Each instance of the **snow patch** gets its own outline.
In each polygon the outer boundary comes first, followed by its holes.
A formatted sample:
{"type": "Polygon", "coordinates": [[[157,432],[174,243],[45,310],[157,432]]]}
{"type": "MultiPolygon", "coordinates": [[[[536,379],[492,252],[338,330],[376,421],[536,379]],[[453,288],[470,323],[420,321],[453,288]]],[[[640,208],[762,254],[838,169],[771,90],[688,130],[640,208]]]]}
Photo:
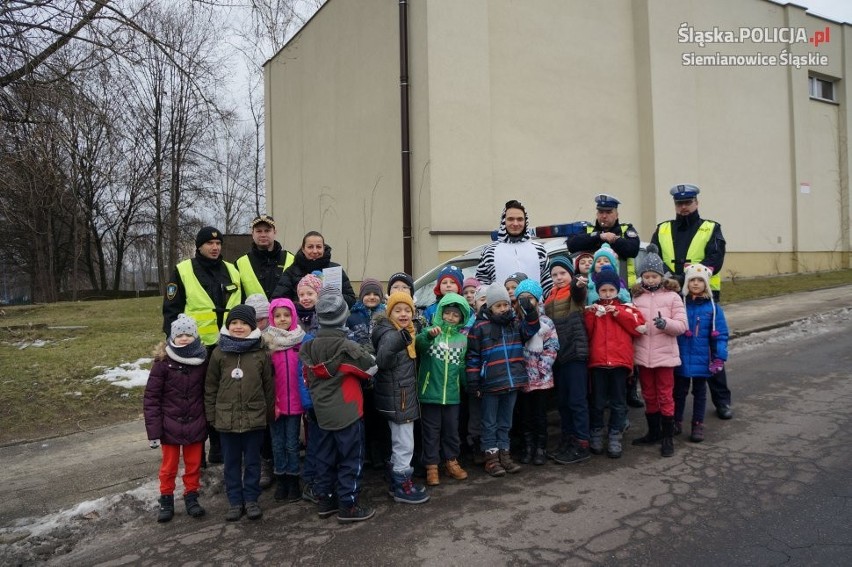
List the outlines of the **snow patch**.
{"type": "MultiPolygon", "coordinates": [[[[94,378],[97,381],[105,381],[117,386],[126,388],[143,387],[147,384],[149,369],[143,369],[142,366],[152,363],[152,358],[142,358],[130,363],[124,363],[116,367],[108,369],[94,378]]],[[[103,367],[95,367],[96,369],[103,367]]]]}
{"type": "Polygon", "coordinates": [[[729,348],[729,360],[731,354],[747,352],[769,344],[785,343],[809,337],[818,336],[836,332],[843,323],[849,320],[852,309],[845,308],[831,312],[817,314],[782,327],[765,331],[752,333],[743,337],[732,339],[729,348]]]}

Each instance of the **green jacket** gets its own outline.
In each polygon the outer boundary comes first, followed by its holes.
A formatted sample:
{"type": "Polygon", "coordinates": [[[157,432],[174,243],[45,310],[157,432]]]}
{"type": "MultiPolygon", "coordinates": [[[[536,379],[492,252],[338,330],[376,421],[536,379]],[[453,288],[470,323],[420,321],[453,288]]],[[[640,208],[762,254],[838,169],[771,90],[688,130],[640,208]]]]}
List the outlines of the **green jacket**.
{"type": "Polygon", "coordinates": [[[420,360],[417,383],[419,400],[421,404],[453,405],[461,402],[461,388],[465,383],[465,359],[468,341],[464,329],[470,314],[469,306],[463,297],[453,292],[442,297],[432,320],[437,324],[425,328],[416,336],[416,348],[420,360]],[[446,306],[451,304],[456,305],[463,312],[459,325],[450,325],[443,321],[443,312],[446,306]],[[442,330],[434,339],[428,332],[436,326],[442,330]]]}
{"type": "Polygon", "coordinates": [[[211,354],[205,382],[205,411],[208,422],[219,431],[239,433],[265,428],[274,418],[274,378],[269,353],[264,349],[254,350],[240,354],[222,352],[218,345],[211,354]],[[232,373],[238,362],[244,376],[238,380],[233,378],[232,373]]]}

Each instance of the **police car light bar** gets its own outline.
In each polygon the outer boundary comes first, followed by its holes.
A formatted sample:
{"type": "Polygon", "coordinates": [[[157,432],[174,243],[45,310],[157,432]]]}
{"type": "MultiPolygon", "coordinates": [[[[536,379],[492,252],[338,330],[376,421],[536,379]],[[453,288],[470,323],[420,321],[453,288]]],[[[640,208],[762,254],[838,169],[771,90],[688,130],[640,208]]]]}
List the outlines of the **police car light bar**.
{"type": "MultiPolygon", "coordinates": [[[[554,238],[561,237],[566,238],[578,234],[582,234],[586,232],[586,228],[590,224],[586,221],[578,221],[571,223],[548,225],[544,225],[535,227],[528,230],[529,235],[536,238],[554,238]]],[[[496,230],[491,232],[491,240],[495,242],[498,238],[498,231],[496,230]]]]}

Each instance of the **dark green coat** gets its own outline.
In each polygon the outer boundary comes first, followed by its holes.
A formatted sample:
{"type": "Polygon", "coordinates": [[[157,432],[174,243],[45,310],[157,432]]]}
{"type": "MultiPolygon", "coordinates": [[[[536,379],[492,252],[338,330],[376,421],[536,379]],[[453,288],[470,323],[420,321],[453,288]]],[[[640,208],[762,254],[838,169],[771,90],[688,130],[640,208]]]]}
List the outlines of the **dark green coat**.
{"type": "Polygon", "coordinates": [[[205,382],[205,411],[208,422],[218,431],[239,433],[265,428],[274,418],[274,379],[269,353],[263,348],[239,354],[222,352],[217,345],[211,355],[205,382]],[[239,380],[232,378],[232,372],[237,366],[238,361],[244,376],[239,380]]]}

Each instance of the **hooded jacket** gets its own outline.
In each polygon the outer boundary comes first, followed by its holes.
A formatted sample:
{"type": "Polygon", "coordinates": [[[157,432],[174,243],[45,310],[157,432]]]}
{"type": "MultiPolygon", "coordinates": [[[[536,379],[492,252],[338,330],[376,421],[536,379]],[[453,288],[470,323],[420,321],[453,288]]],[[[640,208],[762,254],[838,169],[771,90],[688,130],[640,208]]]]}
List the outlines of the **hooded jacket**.
{"type": "Polygon", "coordinates": [[[538,318],[533,322],[513,318],[504,324],[484,305],[468,335],[468,351],[466,359],[467,387],[469,392],[491,393],[522,388],[529,380],[524,357],[523,344],[539,331],[540,325],[538,318]]]}
{"type": "MultiPolygon", "coordinates": [[[[337,267],[341,265],[330,261],[332,248],[325,243],[323,256],[315,260],[308,259],[301,248],[296,252],[294,262],[283,272],[271,297],[285,297],[291,299],[294,303],[298,302],[297,287],[300,280],[306,275],[331,267],[337,267]]],[[[358,299],[354,291],[345,269],[342,274],[342,293],[348,307],[352,307],[358,299]]]]}
{"type": "Polygon", "coordinates": [[[374,397],[377,410],[389,420],[399,424],[411,422],[421,417],[417,394],[416,371],[415,360],[409,356],[407,345],[400,332],[386,315],[381,314],[376,317],[372,337],[378,371],[375,378],[374,397]]]}
{"type": "Polygon", "coordinates": [[[681,361],[681,365],[674,371],[676,375],[694,378],[710,378],[709,364],[716,357],[726,362],[728,356],[727,347],[729,332],[722,308],[709,298],[701,297],[695,298],[686,296],[685,300],[687,320],[687,332],[677,337],[681,361]]]}
{"type": "Polygon", "coordinates": [[[633,303],[642,313],[646,323],[646,332],[634,339],[634,356],[635,364],[648,368],[667,367],[675,368],[681,364],[677,339],[686,329],[687,322],[685,309],[679,293],[679,285],[673,280],[665,279],[660,289],[650,292],[638,284],[633,288],[633,303]],[[667,322],[664,330],[657,329],[652,321],[659,315],[667,322]]]}
{"type": "MultiPolygon", "coordinates": [[[[275,416],[276,420],[280,415],[300,415],[304,412],[299,391],[299,382],[301,378],[301,369],[298,354],[300,344],[281,350],[271,350],[271,357],[275,380],[275,416]]],[[[274,310],[281,307],[290,310],[291,316],[290,326],[285,331],[296,331],[299,327],[298,320],[293,302],[285,298],[277,298],[270,301],[269,314],[269,327],[275,327],[274,320],[274,310]]]]}
{"type": "Polygon", "coordinates": [[[437,305],[433,325],[426,328],[417,335],[416,342],[417,353],[420,360],[417,383],[418,397],[421,403],[448,405],[460,404],[461,400],[461,387],[466,383],[465,359],[467,348],[467,336],[464,332],[466,322],[469,317],[470,308],[465,299],[458,294],[450,293],[441,298],[437,305]],[[443,321],[443,310],[450,305],[455,305],[461,312],[462,316],[458,325],[451,325],[443,321]],[[435,337],[430,336],[429,330],[436,327],[442,331],[435,337]]]}

